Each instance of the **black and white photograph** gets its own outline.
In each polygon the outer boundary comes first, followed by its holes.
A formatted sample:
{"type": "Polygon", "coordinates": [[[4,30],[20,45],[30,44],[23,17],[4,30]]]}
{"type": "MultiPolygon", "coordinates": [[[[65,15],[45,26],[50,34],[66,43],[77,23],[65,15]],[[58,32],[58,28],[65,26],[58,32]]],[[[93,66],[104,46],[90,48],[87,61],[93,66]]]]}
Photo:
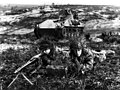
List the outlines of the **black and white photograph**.
{"type": "Polygon", "coordinates": [[[120,90],[120,0],[0,0],[0,90],[120,90]]]}

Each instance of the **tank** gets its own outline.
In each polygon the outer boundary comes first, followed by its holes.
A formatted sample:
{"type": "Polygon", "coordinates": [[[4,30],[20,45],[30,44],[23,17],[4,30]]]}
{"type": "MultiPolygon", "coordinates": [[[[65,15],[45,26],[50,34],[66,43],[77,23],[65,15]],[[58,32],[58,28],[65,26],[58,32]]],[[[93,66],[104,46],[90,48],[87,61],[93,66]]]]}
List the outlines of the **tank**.
{"type": "Polygon", "coordinates": [[[63,38],[62,32],[62,28],[53,28],[55,29],[51,28],[35,28],[34,31],[35,35],[38,39],[44,36],[48,36],[56,38],[60,39],[58,38],[63,38]]]}
{"type": "Polygon", "coordinates": [[[48,36],[56,38],[60,39],[58,38],[63,38],[62,32],[62,28],[57,26],[57,24],[53,21],[55,20],[48,20],[44,21],[44,22],[40,24],[36,24],[34,30],[34,32],[36,36],[38,39],[44,36],[48,36]]]}

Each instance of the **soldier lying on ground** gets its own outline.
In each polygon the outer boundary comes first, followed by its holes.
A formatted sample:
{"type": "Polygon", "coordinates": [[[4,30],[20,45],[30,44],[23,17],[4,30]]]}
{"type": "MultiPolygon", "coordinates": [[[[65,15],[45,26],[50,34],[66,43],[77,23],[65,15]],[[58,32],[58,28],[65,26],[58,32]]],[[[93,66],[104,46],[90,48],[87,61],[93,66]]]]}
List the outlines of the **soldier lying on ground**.
{"type": "MultiPolygon", "coordinates": [[[[46,66],[51,64],[51,60],[52,61],[55,59],[53,58],[54,52],[54,47],[52,43],[48,41],[45,40],[45,41],[40,42],[39,44],[39,48],[41,55],[38,54],[38,55],[33,56],[33,60],[34,59],[40,59],[41,63],[42,64],[37,63],[36,67],[37,65],[37,69],[31,73],[37,72],[35,71],[41,68],[46,68],[46,66]]],[[[38,60],[38,61],[39,61],[40,60],[38,60]]]]}
{"type": "Polygon", "coordinates": [[[72,44],[70,45],[75,46],[71,48],[70,46],[71,51],[70,49],[71,52],[70,53],[72,61],[76,66],[77,68],[77,72],[79,73],[81,69],[82,73],[86,72],[84,71],[92,70],[94,63],[101,62],[105,60],[106,59],[106,55],[110,53],[116,54],[115,53],[115,52],[111,50],[102,50],[99,52],[96,51],[91,49],[91,48],[86,46],[86,44],[84,44],[81,48],[81,44],[78,44],[77,48],[76,49],[75,44],[72,44]],[[96,57],[98,61],[93,60],[95,59],[96,57]]]}
{"type": "Polygon", "coordinates": [[[40,56],[39,55],[39,54],[34,56],[33,59],[40,59],[41,63],[40,66],[38,62],[36,69],[36,70],[33,71],[32,74],[36,72],[38,69],[42,68],[46,68],[47,65],[51,65],[51,61],[53,61],[55,59],[51,56],[50,51],[52,51],[48,48],[49,49],[44,50],[40,56]]]}
{"type": "Polygon", "coordinates": [[[74,72],[78,74],[81,68],[81,64],[79,58],[81,56],[82,48],[80,45],[78,47],[78,42],[72,41],[70,44],[70,57],[74,67],[76,67],[74,69],[78,72],[74,72]]]}

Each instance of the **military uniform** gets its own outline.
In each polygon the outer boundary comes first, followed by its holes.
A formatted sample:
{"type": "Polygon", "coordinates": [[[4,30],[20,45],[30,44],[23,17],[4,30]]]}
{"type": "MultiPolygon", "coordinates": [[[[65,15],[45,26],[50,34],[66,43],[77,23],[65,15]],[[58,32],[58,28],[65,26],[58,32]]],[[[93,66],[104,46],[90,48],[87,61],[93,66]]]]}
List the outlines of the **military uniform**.
{"type": "Polygon", "coordinates": [[[51,64],[51,60],[54,60],[53,56],[54,58],[54,47],[53,43],[48,40],[42,40],[42,41],[37,44],[39,44],[39,48],[42,54],[40,57],[41,57],[42,62],[42,66],[45,67],[50,64],[51,64]],[[50,52],[45,52],[48,50],[50,52]]]}
{"type": "Polygon", "coordinates": [[[90,49],[88,48],[83,48],[82,51],[81,55],[78,60],[79,60],[80,64],[82,64],[82,71],[84,72],[92,69],[93,67],[94,62],[92,54],[90,49]]]}
{"type": "Polygon", "coordinates": [[[52,58],[50,54],[43,53],[41,56],[42,64],[43,67],[47,67],[46,66],[51,64],[51,59],[53,61],[54,60],[53,56],[52,58]]]}
{"type": "Polygon", "coordinates": [[[74,59],[78,57],[77,53],[78,47],[78,46],[77,42],[71,42],[70,45],[70,56],[72,60],[76,60],[74,59]]]}

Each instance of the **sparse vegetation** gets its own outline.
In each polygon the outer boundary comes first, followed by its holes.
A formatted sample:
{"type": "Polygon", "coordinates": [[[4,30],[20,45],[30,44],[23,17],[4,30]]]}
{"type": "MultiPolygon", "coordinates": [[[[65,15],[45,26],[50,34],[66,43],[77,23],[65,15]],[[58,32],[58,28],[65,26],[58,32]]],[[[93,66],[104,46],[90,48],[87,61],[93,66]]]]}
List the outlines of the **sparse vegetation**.
{"type": "MultiPolygon", "coordinates": [[[[22,35],[17,35],[13,34],[11,35],[5,34],[0,36],[0,44],[9,44],[13,45],[13,44],[17,45],[20,44],[24,45],[28,44],[29,48],[20,48],[16,49],[10,48],[0,53],[0,90],[120,90],[120,75],[119,77],[120,69],[119,71],[120,65],[120,45],[119,47],[120,41],[120,37],[116,35],[112,36],[106,36],[103,38],[103,42],[98,43],[96,42],[87,41],[87,47],[91,47],[90,48],[95,50],[99,50],[103,49],[106,50],[110,49],[115,51],[116,55],[107,55],[107,59],[101,63],[97,63],[93,68],[93,69],[87,71],[83,74],[80,70],[79,74],[77,74],[76,73],[77,68],[76,68],[68,57],[65,57],[63,53],[54,53],[54,58],[56,59],[50,63],[54,66],[59,66],[68,67],[68,69],[67,74],[62,67],[62,69],[53,70],[48,68],[49,69],[41,69],[37,70],[37,72],[31,75],[31,71],[35,70],[36,67],[35,64],[31,65],[27,67],[23,70],[24,74],[35,84],[33,86],[28,83],[22,76],[19,76],[18,78],[9,88],[7,87],[10,83],[15,77],[16,75],[14,72],[17,68],[24,64],[32,57],[40,52],[38,49],[40,42],[44,40],[48,40],[50,42],[54,44],[59,45],[58,40],[56,40],[52,37],[46,36],[43,37],[39,40],[38,41],[33,32],[28,34],[22,35]]],[[[44,15],[48,12],[42,12],[43,15],[39,17],[25,17],[24,19],[17,23],[12,23],[14,24],[10,26],[12,27],[16,27],[33,28],[36,23],[39,23],[47,19],[54,19],[60,17],[56,14],[50,14],[49,17],[48,17],[44,15]]],[[[55,7],[58,9],[69,8],[69,7],[73,9],[80,8],[85,8],[84,12],[89,12],[95,10],[101,10],[103,6],[99,6],[99,7],[95,5],[91,6],[92,5],[83,5],[79,6],[73,5],[57,5],[53,7],[55,7]]],[[[97,15],[98,14],[95,14],[91,15],[87,15],[89,16],[82,20],[89,21],[87,20],[102,18],[97,15]]],[[[13,10],[15,11],[11,14],[16,14],[26,12],[26,11],[13,10]]],[[[65,43],[65,46],[68,46],[70,42],[76,41],[77,39],[76,38],[72,40],[69,40],[69,42],[65,43]]],[[[7,22],[6,21],[4,26],[9,25],[11,25],[7,22]]],[[[116,12],[112,12],[109,14],[113,14],[116,12]]],[[[80,37],[82,38],[81,40],[85,37],[80,37]]],[[[65,14],[66,13],[67,15],[67,12],[63,13],[65,14]]]]}
{"type": "MultiPolygon", "coordinates": [[[[29,76],[30,70],[31,68],[32,70],[34,66],[28,66],[30,67],[25,69],[28,69],[24,71],[25,73],[29,78],[31,80],[34,82],[34,85],[32,86],[27,82],[20,76],[19,76],[18,80],[16,80],[12,86],[8,88],[10,90],[19,90],[23,89],[26,90],[30,89],[34,90],[38,89],[45,90],[55,90],[53,89],[60,90],[79,90],[79,89],[83,90],[82,83],[82,79],[85,78],[84,85],[85,85],[84,90],[98,90],[96,89],[105,90],[115,90],[115,89],[119,90],[120,88],[118,85],[119,85],[119,79],[116,78],[119,78],[119,63],[120,57],[116,57],[119,55],[119,48],[115,48],[113,49],[117,52],[116,56],[107,56],[107,60],[99,64],[95,67],[94,66],[94,70],[89,71],[84,74],[85,75],[81,75],[74,77],[70,76],[69,78],[65,77],[61,76],[63,77],[56,76],[58,77],[53,77],[53,76],[49,78],[50,77],[45,76],[45,70],[42,71],[42,69],[37,72],[42,74],[39,78],[39,74],[35,74],[35,76],[29,76]]],[[[6,51],[2,52],[0,56],[0,63],[2,68],[0,69],[1,73],[0,72],[1,78],[1,82],[3,90],[7,90],[7,89],[8,84],[13,80],[11,79],[15,78],[15,75],[17,75],[12,73],[20,66],[27,62],[30,58],[38,53],[37,48],[37,46],[31,44],[29,49],[20,49],[16,50],[12,49],[11,48],[6,51]]],[[[56,55],[56,59],[57,60],[53,61],[53,65],[66,65],[70,63],[69,59],[63,59],[62,53],[61,55],[56,55]]],[[[26,38],[26,39],[30,37],[26,35],[24,36],[18,36],[19,39],[26,38]]],[[[97,43],[93,45],[95,46],[102,47],[102,45],[97,43]]],[[[111,48],[106,46],[102,48],[105,49],[111,48]]],[[[68,74],[70,73],[69,71],[68,74]]]]}

